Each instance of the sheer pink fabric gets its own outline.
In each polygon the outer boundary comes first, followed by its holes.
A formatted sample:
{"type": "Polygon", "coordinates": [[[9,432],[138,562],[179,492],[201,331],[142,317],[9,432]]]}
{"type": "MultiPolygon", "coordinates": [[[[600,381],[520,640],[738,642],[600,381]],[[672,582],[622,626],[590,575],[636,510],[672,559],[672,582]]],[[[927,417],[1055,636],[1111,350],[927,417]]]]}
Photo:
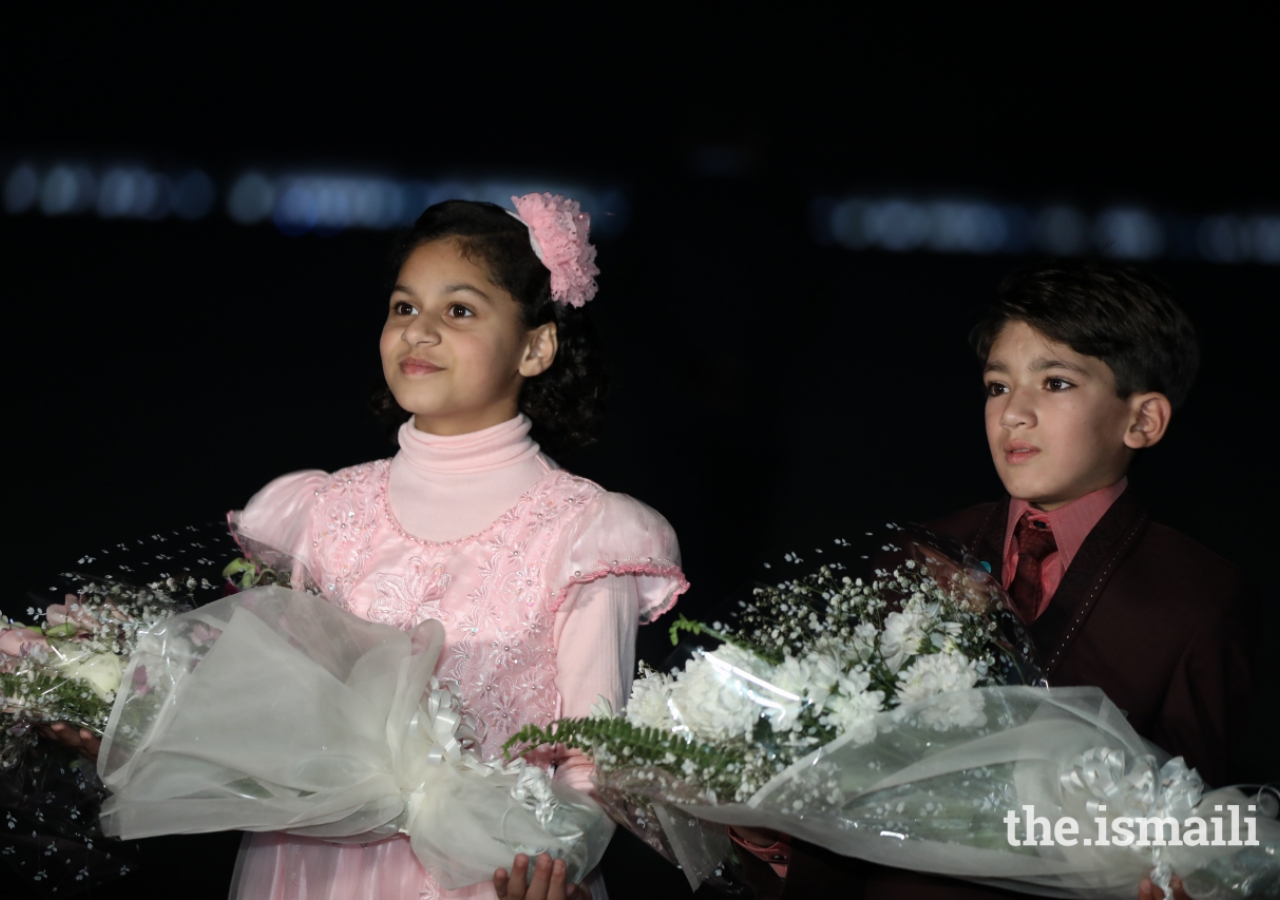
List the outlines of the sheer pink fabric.
{"type": "MultiPolygon", "coordinates": [[[[398,456],[333,473],[300,472],[273,481],[231,518],[233,529],[249,551],[272,546],[290,554],[327,599],[364,618],[410,629],[428,617],[444,623],[448,641],[436,674],[460,682],[465,703],[483,723],[482,746],[485,756],[499,755],[502,743],[525,722],[545,724],[561,715],[584,715],[599,694],[619,708],[630,688],[636,625],[664,613],[687,587],[673,530],[658,513],[641,503],[558,469],[528,437],[529,420],[522,417],[474,434],[442,438],[403,426],[398,456]]],[[[435,887],[401,838],[365,845],[340,845],[274,833],[249,837],[237,870],[238,897],[256,900],[334,900],[495,896],[489,883],[450,893],[435,887]]],[[[557,768],[556,777],[589,791],[590,762],[577,753],[548,755],[537,761],[557,768]]]]}

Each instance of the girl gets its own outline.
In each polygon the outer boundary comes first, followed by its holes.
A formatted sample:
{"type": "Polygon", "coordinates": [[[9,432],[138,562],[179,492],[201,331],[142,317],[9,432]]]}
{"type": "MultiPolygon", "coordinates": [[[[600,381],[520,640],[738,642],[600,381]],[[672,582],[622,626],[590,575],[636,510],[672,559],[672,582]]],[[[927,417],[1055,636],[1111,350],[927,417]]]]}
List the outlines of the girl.
{"type": "MultiPolygon", "coordinates": [[[[398,270],[379,347],[388,388],[379,405],[400,418],[397,455],[330,474],[309,470],[275,479],[230,518],[233,530],[248,554],[282,551],[296,559],[295,585],[307,580],[332,602],[359,616],[408,630],[429,617],[443,622],[448,638],[436,675],[459,682],[465,704],[481,723],[484,756],[500,756],[502,743],[524,723],[586,715],[599,694],[618,709],[629,691],[637,624],[664,613],[687,587],[673,530],[658,513],[625,495],[614,494],[559,468],[530,437],[530,427],[565,447],[589,442],[600,424],[604,380],[598,350],[580,307],[596,293],[594,250],[587,241],[588,217],[564,198],[535,194],[515,199],[517,214],[488,203],[449,201],[428,208],[398,246],[398,270]]],[[[439,889],[421,868],[403,836],[367,845],[335,844],[276,832],[249,836],[235,873],[237,896],[257,900],[495,897],[495,885],[481,884],[453,894],[439,889]]],[[[520,856],[494,879],[503,896],[554,896],[565,891],[563,866],[540,858],[527,895],[523,878],[530,861],[520,856]]],[[[570,785],[588,792],[591,763],[578,753],[537,760],[570,785]]]]}

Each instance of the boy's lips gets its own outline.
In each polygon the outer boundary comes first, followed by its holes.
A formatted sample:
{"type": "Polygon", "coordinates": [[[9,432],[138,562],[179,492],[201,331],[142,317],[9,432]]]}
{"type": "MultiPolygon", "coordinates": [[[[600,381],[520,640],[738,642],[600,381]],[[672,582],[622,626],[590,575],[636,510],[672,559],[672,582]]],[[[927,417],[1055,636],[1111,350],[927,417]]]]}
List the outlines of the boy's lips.
{"type": "Polygon", "coordinates": [[[1004,449],[1006,462],[1010,464],[1015,465],[1026,462],[1039,454],[1040,449],[1025,441],[1010,441],[1005,444],[1004,449]]]}
{"type": "Polygon", "coordinates": [[[399,367],[404,375],[425,375],[434,373],[442,370],[442,367],[436,365],[426,360],[414,358],[407,358],[402,360],[399,367]]]}

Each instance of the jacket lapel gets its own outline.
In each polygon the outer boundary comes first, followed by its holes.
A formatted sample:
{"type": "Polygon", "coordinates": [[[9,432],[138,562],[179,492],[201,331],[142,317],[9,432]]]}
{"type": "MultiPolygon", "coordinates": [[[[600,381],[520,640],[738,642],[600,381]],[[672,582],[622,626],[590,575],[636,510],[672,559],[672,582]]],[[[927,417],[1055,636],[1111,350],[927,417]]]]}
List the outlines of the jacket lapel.
{"type": "Polygon", "coordinates": [[[1003,501],[995,504],[988,517],[979,528],[973,538],[972,551],[997,581],[1001,580],[1003,564],[1003,545],[1009,511],[1010,497],[1005,497],[1003,501]]]}
{"type": "MultiPolygon", "coordinates": [[[[1030,627],[1029,632],[1040,654],[1046,677],[1051,678],[1091,612],[1116,569],[1140,539],[1150,519],[1131,486],[1116,500],[1090,532],[1066,572],[1047,609],[1030,627]]],[[[1008,506],[1004,503],[1005,517],[1000,520],[1002,542],[1008,506]]],[[[999,545],[994,559],[1000,560],[1003,547],[999,545]]]]}

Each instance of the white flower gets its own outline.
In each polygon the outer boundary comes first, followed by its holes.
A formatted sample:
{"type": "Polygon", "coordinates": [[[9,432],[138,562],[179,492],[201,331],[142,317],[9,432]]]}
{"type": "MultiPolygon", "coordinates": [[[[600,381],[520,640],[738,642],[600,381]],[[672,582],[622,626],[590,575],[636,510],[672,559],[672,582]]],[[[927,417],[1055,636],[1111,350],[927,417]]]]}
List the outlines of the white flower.
{"type": "Polygon", "coordinates": [[[919,657],[906,669],[898,673],[898,700],[904,705],[934,698],[933,702],[914,710],[921,723],[941,730],[955,726],[967,727],[979,724],[984,720],[982,694],[971,691],[980,677],[976,664],[960,653],[938,653],[919,657]]]}
{"type": "Polygon", "coordinates": [[[670,677],[662,673],[650,670],[634,681],[625,712],[626,718],[631,724],[641,727],[653,727],[669,731],[673,724],[667,701],[671,694],[672,682],[670,677]]]}
{"type": "Polygon", "coordinates": [[[120,686],[123,670],[121,659],[116,655],[109,653],[101,653],[75,658],[58,663],[55,667],[69,678],[83,682],[101,698],[105,700],[109,699],[120,686]]]}
{"type": "Polygon", "coordinates": [[[851,649],[854,662],[862,662],[867,660],[875,648],[876,639],[879,632],[875,625],[869,622],[863,622],[855,627],[852,637],[851,649]]]}
{"type": "Polygon", "coordinates": [[[954,727],[975,727],[985,724],[986,718],[984,711],[985,706],[983,694],[975,689],[938,695],[930,702],[916,711],[921,724],[940,730],[944,730],[954,727]]]}
{"type": "Polygon", "coordinates": [[[822,724],[835,728],[841,734],[851,734],[855,743],[864,744],[874,738],[877,732],[873,719],[875,715],[883,710],[884,696],[883,691],[867,691],[870,681],[867,672],[852,671],[839,677],[838,692],[832,694],[826,701],[826,713],[820,720],[822,724]]]}
{"type": "Polygon", "coordinates": [[[880,646],[885,663],[891,672],[897,672],[908,658],[919,653],[930,623],[929,619],[924,613],[913,608],[914,604],[910,604],[901,612],[892,612],[886,618],[880,646]]]}
{"type": "Polygon", "coordinates": [[[769,701],[777,704],[766,712],[774,731],[794,730],[799,723],[800,712],[810,704],[820,708],[826,703],[840,676],[841,663],[833,656],[821,653],[815,653],[802,658],[787,657],[782,664],[774,668],[769,680],[771,684],[778,688],[780,693],[761,692],[769,701]]]}
{"type": "Polygon", "coordinates": [[[698,653],[678,675],[670,694],[670,703],[678,717],[699,740],[718,741],[734,737],[749,737],[764,710],[759,698],[770,695],[757,683],[745,676],[753,676],[763,681],[769,681],[767,664],[747,652],[726,644],[711,653],[698,653]]]}
{"type": "Polygon", "coordinates": [[[594,719],[607,719],[615,717],[611,702],[602,694],[598,694],[596,701],[592,703],[589,710],[588,717],[594,719]]]}

